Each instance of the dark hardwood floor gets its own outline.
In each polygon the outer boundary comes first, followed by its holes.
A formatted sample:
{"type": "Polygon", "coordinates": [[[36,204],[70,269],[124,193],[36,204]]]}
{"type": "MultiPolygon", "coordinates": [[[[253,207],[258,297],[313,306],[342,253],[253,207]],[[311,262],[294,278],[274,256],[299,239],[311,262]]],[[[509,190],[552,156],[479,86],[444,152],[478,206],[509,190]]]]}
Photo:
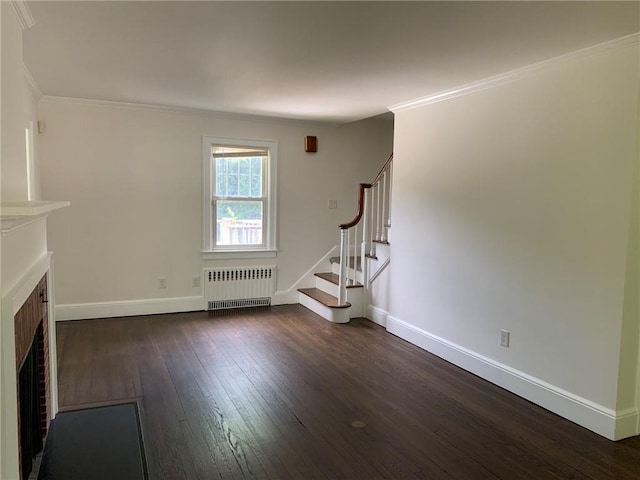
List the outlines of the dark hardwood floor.
{"type": "Polygon", "coordinates": [[[635,438],[613,443],[497,387],[387,333],[384,329],[362,318],[343,325],[331,324],[301,306],[281,306],[268,309],[209,314],[205,312],[69,322],[58,324],[59,399],[62,409],[132,400],[139,402],[150,480],[243,479],[506,479],[640,479],[640,440],[635,438]]]}

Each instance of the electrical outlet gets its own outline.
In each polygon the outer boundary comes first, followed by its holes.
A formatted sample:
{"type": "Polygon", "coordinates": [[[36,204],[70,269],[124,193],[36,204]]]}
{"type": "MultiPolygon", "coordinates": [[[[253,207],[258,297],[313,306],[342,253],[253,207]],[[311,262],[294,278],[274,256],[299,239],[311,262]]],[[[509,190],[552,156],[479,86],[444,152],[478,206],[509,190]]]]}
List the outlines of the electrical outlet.
{"type": "Polygon", "coordinates": [[[504,347],[509,347],[510,343],[510,331],[506,330],[500,330],[500,345],[504,347]]]}
{"type": "Polygon", "coordinates": [[[328,200],[327,206],[328,204],[328,209],[337,209],[337,200],[328,200]]]}
{"type": "Polygon", "coordinates": [[[199,288],[200,286],[200,277],[198,276],[193,276],[192,279],[192,287],[195,288],[199,288]]]}
{"type": "Polygon", "coordinates": [[[158,288],[161,289],[166,289],[167,287],[167,278],[165,277],[160,277],[158,280],[158,288]]]}

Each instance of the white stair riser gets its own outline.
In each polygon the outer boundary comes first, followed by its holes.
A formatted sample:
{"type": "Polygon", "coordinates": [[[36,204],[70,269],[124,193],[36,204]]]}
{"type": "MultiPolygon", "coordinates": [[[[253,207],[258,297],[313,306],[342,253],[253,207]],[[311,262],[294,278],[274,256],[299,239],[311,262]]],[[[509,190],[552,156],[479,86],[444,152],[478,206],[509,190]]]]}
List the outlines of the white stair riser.
{"type": "MultiPolygon", "coordinates": [[[[336,263],[332,263],[332,273],[339,275],[340,273],[340,264],[336,263]]],[[[358,271],[356,273],[356,281],[359,283],[363,283],[363,277],[362,272],[358,271]]],[[[349,273],[352,274],[352,273],[353,272],[349,273]]]]}
{"type": "MultiPolygon", "coordinates": [[[[355,312],[360,312],[364,306],[363,303],[363,288],[349,288],[347,291],[347,302],[352,304],[351,310],[352,310],[351,318],[362,316],[362,314],[355,314],[355,312]]],[[[316,288],[317,288],[336,297],[339,295],[339,287],[333,283],[316,276],[316,288]]]]}
{"type": "Polygon", "coordinates": [[[353,288],[351,289],[347,289],[347,301],[352,305],[349,310],[349,318],[353,318],[362,317],[364,314],[364,304],[363,306],[364,288],[353,288]]]}
{"type": "MultiPolygon", "coordinates": [[[[364,316],[364,299],[363,301],[364,292],[362,288],[347,289],[348,301],[352,306],[348,308],[330,308],[303,293],[299,293],[299,303],[308,308],[329,321],[336,323],[344,323],[348,322],[350,318],[355,318],[364,316]]],[[[317,288],[326,291],[318,284],[317,288]]]]}
{"type": "Polygon", "coordinates": [[[332,323],[348,323],[350,318],[349,313],[350,308],[329,308],[310,297],[302,293],[299,293],[299,303],[332,323]]]}
{"type": "Polygon", "coordinates": [[[319,277],[315,277],[315,287],[333,296],[338,297],[339,295],[339,286],[331,282],[326,280],[319,277]]]}

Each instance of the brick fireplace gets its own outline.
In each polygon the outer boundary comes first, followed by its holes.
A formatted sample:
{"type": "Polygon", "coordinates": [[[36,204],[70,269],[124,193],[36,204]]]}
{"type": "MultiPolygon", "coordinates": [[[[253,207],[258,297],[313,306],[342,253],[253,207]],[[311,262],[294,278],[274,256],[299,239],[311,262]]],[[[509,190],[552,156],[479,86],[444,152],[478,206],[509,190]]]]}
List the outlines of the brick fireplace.
{"type": "Polygon", "coordinates": [[[43,442],[51,417],[51,401],[49,347],[48,301],[47,276],[44,275],[14,317],[15,329],[16,384],[18,401],[18,442],[20,466],[20,479],[26,480],[31,472],[33,459],[43,449],[43,442]]]}

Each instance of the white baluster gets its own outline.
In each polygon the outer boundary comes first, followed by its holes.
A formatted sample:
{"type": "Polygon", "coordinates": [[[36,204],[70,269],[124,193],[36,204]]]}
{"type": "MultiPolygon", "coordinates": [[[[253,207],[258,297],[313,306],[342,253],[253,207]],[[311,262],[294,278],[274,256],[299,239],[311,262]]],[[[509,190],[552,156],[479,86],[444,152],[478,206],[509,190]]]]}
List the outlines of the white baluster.
{"type": "Polygon", "coordinates": [[[376,184],[377,195],[376,218],[377,229],[376,240],[380,240],[382,237],[382,230],[381,232],[382,226],[381,205],[382,193],[380,190],[381,186],[379,180],[376,184]]]}
{"type": "Polygon", "coordinates": [[[358,253],[357,255],[358,235],[358,228],[357,223],[354,227],[353,250],[354,265],[353,266],[353,278],[352,285],[356,284],[357,275],[358,253]]]}
{"type": "MultiPolygon", "coordinates": [[[[361,267],[361,274],[362,282],[367,290],[370,284],[369,279],[369,263],[366,258],[367,250],[367,245],[363,242],[360,249],[361,267]]],[[[369,302],[365,302],[365,305],[368,305],[369,302]]]]}
{"type": "MultiPolygon", "coordinates": [[[[350,255],[351,257],[351,246],[352,228],[349,228],[347,232],[347,242],[348,246],[347,255],[347,275],[346,286],[348,286],[351,279],[352,274],[350,262],[351,262],[350,255]]],[[[347,302],[348,300],[348,289],[347,291],[347,302]]]]}

